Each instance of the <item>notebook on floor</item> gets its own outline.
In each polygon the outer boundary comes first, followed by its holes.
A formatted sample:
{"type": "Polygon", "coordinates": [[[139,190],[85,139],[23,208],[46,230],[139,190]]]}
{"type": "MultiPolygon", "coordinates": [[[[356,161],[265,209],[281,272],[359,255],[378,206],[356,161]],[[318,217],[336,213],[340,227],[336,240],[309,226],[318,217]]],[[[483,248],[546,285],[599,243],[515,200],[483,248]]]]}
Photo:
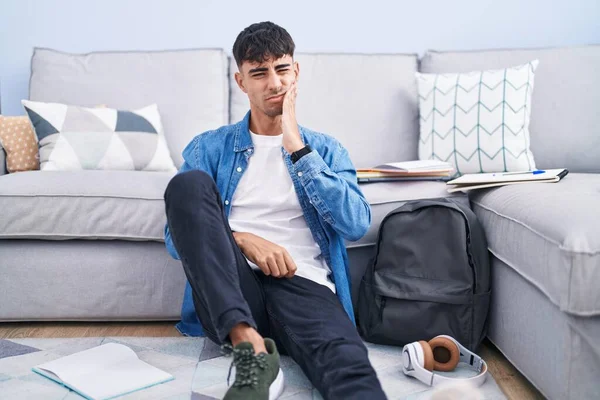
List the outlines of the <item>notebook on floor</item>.
{"type": "Polygon", "coordinates": [[[508,185],[520,184],[536,182],[539,183],[554,183],[558,182],[568,174],[568,169],[552,169],[540,171],[522,171],[518,172],[467,174],[453,180],[447,182],[449,193],[460,191],[464,191],[508,185]]]}
{"type": "Polygon", "coordinates": [[[33,371],[73,390],[88,399],[109,399],[146,388],[154,385],[173,380],[173,376],[139,359],[136,353],[127,346],[116,343],[109,343],[79,352],[33,367],[33,371]]]}

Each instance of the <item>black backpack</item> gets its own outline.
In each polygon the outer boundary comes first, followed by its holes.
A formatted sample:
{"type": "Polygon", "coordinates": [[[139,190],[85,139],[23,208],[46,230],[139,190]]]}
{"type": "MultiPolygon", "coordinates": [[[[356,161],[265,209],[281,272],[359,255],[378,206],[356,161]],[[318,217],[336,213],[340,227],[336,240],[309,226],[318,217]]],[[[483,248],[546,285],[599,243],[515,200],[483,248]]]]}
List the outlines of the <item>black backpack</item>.
{"type": "Polygon", "coordinates": [[[386,215],[380,226],[374,255],[361,282],[357,308],[359,333],[368,342],[401,346],[419,340],[429,340],[435,336],[443,334],[452,336],[471,351],[475,350],[487,334],[487,317],[490,299],[490,276],[488,248],[484,232],[475,215],[469,207],[452,198],[441,198],[410,201],[386,215]]]}

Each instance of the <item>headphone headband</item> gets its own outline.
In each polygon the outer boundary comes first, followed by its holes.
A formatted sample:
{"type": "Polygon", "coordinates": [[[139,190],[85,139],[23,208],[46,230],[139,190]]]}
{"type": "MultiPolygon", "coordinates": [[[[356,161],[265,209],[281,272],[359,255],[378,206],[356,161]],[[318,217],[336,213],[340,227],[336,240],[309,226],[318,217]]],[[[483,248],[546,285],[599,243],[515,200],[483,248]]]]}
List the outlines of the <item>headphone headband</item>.
{"type": "Polygon", "coordinates": [[[468,378],[452,378],[431,372],[423,367],[425,358],[423,350],[419,342],[415,342],[405,345],[402,352],[403,362],[403,371],[406,375],[415,377],[422,382],[430,386],[434,386],[438,384],[446,382],[467,381],[478,387],[482,385],[486,380],[488,371],[486,362],[476,354],[468,350],[452,337],[445,335],[438,336],[448,339],[455,343],[459,349],[460,355],[459,361],[466,364],[472,369],[476,371],[478,375],[468,378]]]}

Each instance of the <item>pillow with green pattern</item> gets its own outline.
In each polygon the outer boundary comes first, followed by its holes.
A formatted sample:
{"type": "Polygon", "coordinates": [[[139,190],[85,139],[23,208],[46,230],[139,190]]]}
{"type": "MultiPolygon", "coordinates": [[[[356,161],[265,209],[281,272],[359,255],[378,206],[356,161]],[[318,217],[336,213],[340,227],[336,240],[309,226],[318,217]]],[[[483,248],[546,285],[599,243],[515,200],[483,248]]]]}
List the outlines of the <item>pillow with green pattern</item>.
{"type": "Polygon", "coordinates": [[[535,169],[535,162],[530,147],[529,126],[534,75],[539,60],[534,60],[526,64],[498,70],[476,71],[465,73],[447,73],[439,74],[417,73],[420,121],[419,159],[424,160],[434,159],[448,162],[454,165],[457,172],[456,176],[468,173],[502,172],[531,170],[535,169]]]}

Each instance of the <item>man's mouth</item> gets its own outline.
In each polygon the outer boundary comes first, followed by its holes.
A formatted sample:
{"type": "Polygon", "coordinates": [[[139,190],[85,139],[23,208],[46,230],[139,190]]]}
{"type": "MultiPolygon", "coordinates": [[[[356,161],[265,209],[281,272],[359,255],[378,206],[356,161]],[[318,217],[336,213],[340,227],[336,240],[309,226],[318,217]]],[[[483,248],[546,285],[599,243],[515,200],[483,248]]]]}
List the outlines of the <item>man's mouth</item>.
{"type": "Polygon", "coordinates": [[[281,94],[267,98],[267,101],[274,100],[279,100],[283,98],[285,94],[286,93],[283,93],[281,94]]]}

